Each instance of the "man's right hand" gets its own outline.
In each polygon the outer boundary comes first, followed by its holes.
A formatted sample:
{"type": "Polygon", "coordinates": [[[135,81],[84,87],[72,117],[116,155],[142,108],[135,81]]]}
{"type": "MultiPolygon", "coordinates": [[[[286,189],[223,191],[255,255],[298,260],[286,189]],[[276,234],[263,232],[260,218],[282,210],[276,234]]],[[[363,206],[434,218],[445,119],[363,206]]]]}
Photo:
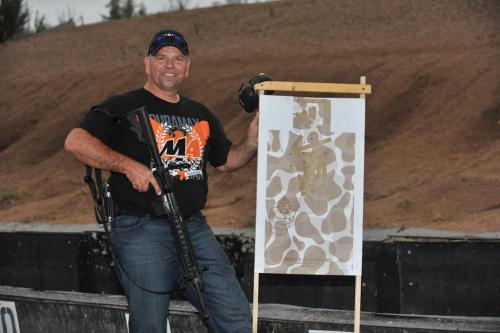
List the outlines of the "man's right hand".
{"type": "Polygon", "coordinates": [[[135,190],[142,192],[146,192],[149,188],[150,183],[159,196],[161,193],[160,187],[151,170],[143,164],[136,161],[126,156],[111,149],[95,137],[82,128],[75,128],[67,136],[64,146],[67,151],[71,153],[81,162],[85,164],[96,168],[118,172],[125,174],[135,190]]]}
{"type": "Polygon", "coordinates": [[[152,171],[143,164],[131,159],[127,159],[122,162],[122,171],[127,177],[134,189],[140,192],[148,192],[150,183],[154,190],[159,196],[161,194],[161,190],[159,185],[152,171]]]}

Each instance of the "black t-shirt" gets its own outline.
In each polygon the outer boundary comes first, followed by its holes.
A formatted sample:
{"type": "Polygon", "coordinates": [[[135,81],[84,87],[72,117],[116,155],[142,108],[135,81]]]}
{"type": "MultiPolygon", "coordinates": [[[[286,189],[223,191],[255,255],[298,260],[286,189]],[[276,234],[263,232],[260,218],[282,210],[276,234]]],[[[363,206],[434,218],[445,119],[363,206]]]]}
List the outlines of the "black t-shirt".
{"type": "MultiPolygon", "coordinates": [[[[215,167],[225,164],[231,143],[227,138],[219,121],[206,107],[183,96],[178,103],[170,103],[159,98],[141,88],[121,95],[114,96],[91,108],[79,126],[87,131],[112,149],[152,168],[154,164],[147,149],[146,144],[140,141],[132,123],[136,117],[130,117],[134,110],[144,106],[149,114],[152,127],[156,138],[159,151],[165,167],[175,179],[174,192],[182,215],[189,216],[201,210],[206,203],[208,191],[206,167],[207,161],[215,167]]],[[[143,214],[155,215],[151,201],[156,194],[139,192],[134,189],[124,174],[112,172],[110,182],[112,195],[119,208],[143,214]]]]}

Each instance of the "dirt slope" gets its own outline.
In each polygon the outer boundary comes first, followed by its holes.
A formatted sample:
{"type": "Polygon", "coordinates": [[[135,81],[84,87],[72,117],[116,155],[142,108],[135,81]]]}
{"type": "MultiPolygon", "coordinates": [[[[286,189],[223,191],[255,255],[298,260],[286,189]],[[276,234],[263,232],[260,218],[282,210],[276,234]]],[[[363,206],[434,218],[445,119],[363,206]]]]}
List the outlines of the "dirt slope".
{"type": "MultiPolygon", "coordinates": [[[[65,136],[91,106],[111,94],[135,88],[144,83],[142,59],[150,36],[156,31],[168,27],[182,31],[188,39],[192,53],[192,72],[183,89],[184,94],[203,102],[219,116],[233,142],[240,140],[251,117],[245,114],[237,103],[237,89],[243,80],[258,72],[271,73],[277,80],[356,83],[365,74],[374,91],[367,99],[367,118],[364,227],[384,226],[423,227],[476,232],[500,229],[500,1],[336,1],[281,1],[265,4],[230,6],[171,13],[50,31],[0,46],[0,196],[0,221],[59,223],[94,223],[89,194],[82,181],[83,167],[62,149],[65,136]]],[[[206,213],[213,226],[254,226],[256,167],[255,161],[237,173],[223,176],[212,171],[210,175],[211,191],[206,213]]]]}

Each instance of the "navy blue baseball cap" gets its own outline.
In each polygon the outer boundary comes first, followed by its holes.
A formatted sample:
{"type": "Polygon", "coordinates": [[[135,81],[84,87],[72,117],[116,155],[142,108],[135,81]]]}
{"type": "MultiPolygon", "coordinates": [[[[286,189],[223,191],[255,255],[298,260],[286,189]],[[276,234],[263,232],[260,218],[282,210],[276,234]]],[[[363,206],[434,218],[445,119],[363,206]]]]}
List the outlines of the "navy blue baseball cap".
{"type": "Polygon", "coordinates": [[[179,49],[183,54],[187,56],[189,55],[189,51],[187,43],[183,35],[177,31],[166,29],[168,30],[163,30],[155,33],[150,42],[148,51],[148,55],[155,55],[162,48],[166,46],[173,46],[179,49]]]}

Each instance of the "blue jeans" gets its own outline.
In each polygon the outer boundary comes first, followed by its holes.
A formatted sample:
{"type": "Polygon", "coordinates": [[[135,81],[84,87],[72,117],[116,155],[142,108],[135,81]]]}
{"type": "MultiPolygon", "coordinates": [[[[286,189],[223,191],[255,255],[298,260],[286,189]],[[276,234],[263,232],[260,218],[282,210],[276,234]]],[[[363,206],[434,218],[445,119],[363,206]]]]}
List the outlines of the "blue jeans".
{"type": "MultiPolygon", "coordinates": [[[[182,277],[174,240],[166,220],[157,218],[142,218],[134,216],[121,215],[116,217],[112,227],[112,245],[117,267],[117,274],[125,292],[130,311],[129,326],[130,333],[165,333],[171,292],[182,277]]],[[[209,315],[209,330],[214,333],[244,333],[251,332],[251,314],[249,304],[237,280],[233,269],[227,257],[207,223],[203,215],[199,213],[185,221],[196,258],[201,267],[205,266],[209,269],[203,272],[204,296],[209,315]]],[[[196,296],[188,282],[183,293],[189,301],[196,306],[197,302],[196,296]]]]}

